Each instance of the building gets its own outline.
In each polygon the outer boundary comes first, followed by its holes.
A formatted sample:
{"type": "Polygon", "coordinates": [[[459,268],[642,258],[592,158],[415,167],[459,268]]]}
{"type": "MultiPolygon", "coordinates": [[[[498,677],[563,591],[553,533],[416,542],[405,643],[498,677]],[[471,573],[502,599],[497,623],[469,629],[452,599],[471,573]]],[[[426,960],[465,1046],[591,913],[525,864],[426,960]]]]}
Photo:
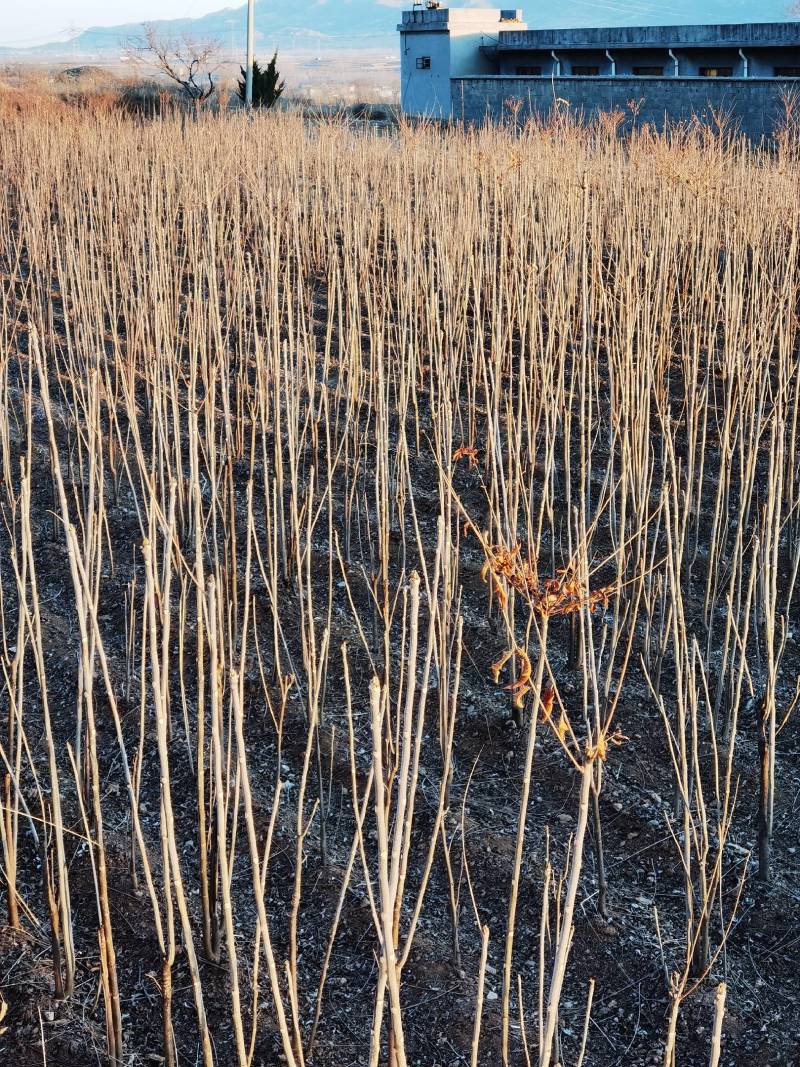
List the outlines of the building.
{"type": "Polygon", "coordinates": [[[741,130],[755,140],[771,135],[785,113],[785,94],[800,96],[800,22],[540,30],[528,30],[519,9],[440,8],[432,4],[403,12],[399,29],[401,41],[401,108],[410,115],[475,122],[504,117],[512,106],[526,115],[547,113],[558,100],[587,116],[600,110],[624,112],[628,121],[649,122],[662,129],[666,121],[715,120],[724,115],[736,122],[741,130]]]}

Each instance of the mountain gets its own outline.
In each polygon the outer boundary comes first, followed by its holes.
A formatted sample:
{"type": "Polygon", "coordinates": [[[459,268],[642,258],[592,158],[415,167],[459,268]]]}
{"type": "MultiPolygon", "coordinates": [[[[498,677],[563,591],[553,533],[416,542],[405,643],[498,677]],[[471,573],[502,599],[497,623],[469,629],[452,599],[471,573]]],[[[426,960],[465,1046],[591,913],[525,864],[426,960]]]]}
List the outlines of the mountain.
{"type": "MultiPolygon", "coordinates": [[[[255,12],[256,54],[264,54],[278,46],[283,50],[325,47],[386,49],[397,46],[396,26],[403,3],[382,3],[370,0],[257,0],[255,12]]],[[[240,52],[245,48],[246,4],[223,8],[202,17],[150,21],[161,37],[189,36],[199,41],[218,40],[223,49],[240,52]]],[[[16,54],[34,57],[68,53],[84,56],[123,51],[130,42],[142,36],[142,23],[137,22],[105,27],[91,27],[67,41],[62,40],[27,49],[16,49],[16,54]]],[[[7,54],[12,50],[0,48],[0,54],[7,54]]]]}
{"type": "MultiPolygon", "coordinates": [[[[396,28],[399,10],[412,4],[398,0],[256,0],[256,54],[266,54],[274,49],[392,50],[398,47],[396,28]]],[[[558,0],[544,9],[531,2],[523,11],[531,28],[547,28],[589,26],[619,26],[780,21],[788,19],[792,0],[668,0],[558,0]]],[[[246,7],[241,5],[222,9],[202,17],[154,21],[160,36],[175,37],[186,34],[198,40],[217,39],[224,49],[239,53],[244,51],[246,7]]],[[[115,26],[89,28],[65,44],[64,40],[28,49],[14,50],[14,54],[45,58],[48,54],[92,56],[122,52],[132,39],[141,38],[142,26],[138,22],[115,26]]],[[[495,0],[465,0],[451,6],[488,7],[501,5],[495,0]]],[[[12,50],[0,48],[0,55],[10,55],[12,50]]]]}

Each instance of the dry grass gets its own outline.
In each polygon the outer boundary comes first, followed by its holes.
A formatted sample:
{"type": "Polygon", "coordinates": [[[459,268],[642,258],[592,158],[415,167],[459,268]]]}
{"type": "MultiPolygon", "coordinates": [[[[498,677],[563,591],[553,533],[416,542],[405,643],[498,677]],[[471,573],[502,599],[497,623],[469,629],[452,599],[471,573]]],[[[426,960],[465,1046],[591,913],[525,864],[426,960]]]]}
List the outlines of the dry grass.
{"type": "MultiPolygon", "coordinates": [[[[618,141],[609,122],[579,130],[564,113],[547,126],[470,131],[401,127],[391,136],[294,115],[134,119],[113,103],[82,108],[0,92],[0,373],[2,764],[2,897],[8,921],[2,1042],[21,1064],[100,1054],[111,1062],[344,1064],[714,1062],[763,1049],[763,1032],[725,1021],[756,1012],[743,915],[789,909],[797,870],[786,837],[797,769],[791,715],[800,683],[796,581],[800,559],[799,164],[789,133],[771,155],[697,128],[618,141]]],[[[766,947],[758,967],[793,988],[766,947]]]]}

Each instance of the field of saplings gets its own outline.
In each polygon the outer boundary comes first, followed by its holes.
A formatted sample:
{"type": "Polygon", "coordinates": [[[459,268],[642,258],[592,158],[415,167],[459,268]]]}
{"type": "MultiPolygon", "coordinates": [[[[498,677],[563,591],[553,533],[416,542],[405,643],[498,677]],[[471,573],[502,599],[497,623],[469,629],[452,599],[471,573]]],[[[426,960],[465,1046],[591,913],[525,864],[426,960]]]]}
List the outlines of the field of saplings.
{"type": "Polygon", "coordinates": [[[12,1065],[219,1067],[612,1067],[765,1067],[800,1062],[800,735],[800,144],[788,127],[771,146],[754,149],[723,128],[617,134],[613,115],[583,128],[563,109],[547,121],[470,130],[404,125],[377,130],[336,115],[135,115],[111,108],[5,104],[0,102],[0,1061],[12,1065]]]}

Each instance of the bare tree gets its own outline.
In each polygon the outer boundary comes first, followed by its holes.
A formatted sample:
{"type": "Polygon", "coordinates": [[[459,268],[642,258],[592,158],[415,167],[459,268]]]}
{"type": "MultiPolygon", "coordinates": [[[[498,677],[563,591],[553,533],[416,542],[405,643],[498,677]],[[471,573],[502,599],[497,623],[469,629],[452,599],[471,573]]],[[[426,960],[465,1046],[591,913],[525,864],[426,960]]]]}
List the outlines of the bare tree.
{"type": "Polygon", "coordinates": [[[217,90],[213,77],[217,67],[217,60],[220,48],[218,42],[212,40],[198,41],[185,34],[178,38],[160,37],[152,24],[143,24],[144,36],[131,46],[141,61],[152,63],[181,89],[186,98],[197,108],[202,107],[217,90]]]}

